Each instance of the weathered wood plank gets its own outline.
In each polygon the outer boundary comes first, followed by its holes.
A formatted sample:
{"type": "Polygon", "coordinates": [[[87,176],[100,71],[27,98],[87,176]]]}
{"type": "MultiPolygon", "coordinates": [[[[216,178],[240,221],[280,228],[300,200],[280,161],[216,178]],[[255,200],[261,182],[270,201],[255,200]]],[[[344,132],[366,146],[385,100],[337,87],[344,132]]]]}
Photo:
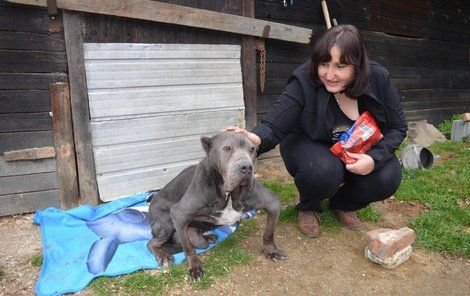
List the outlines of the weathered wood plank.
{"type": "Polygon", "coordinates": [[[460,107],[453,107],[451,108],[427,109],[405,111],[405,116],[408,121],[416,121],[426,119],[430,123],[436,125],[442,122],[442,121],[450,119],[454,114],[461,114],[459,113],[470,111],[470,108],[464,109],[460,107]]]}
{"type": "Polygon", "coordinates": [[[132,118],[124,120],[94,121],[91,124],[94,147],[152,140],[157,139],[195,135],[200,135],[206,133],[211,133],[219,131],[224,128],[231,125],[244,125],[239,121],[244,119],[244,112],[243,108],[232,110],[205,111],[190,113],[181,112],[154,117],[132,118]]]}
{"type": "Polygon", "coordinates": [[[51,130],[51,119],[49,113],[15,113],[11,114],[2,114],[0,117],[0,132],[12,132],[35,131],[47,131],[51,130]]]}
{"type": "Polygon", "coordinates": [[[416,23],[427,24],[429,16],[429,8],[421,8],[412,6],[407,3],[401,3],[393,1],[377,0],[372,0],[371,3],[371,10],[372,14],[395,18],[405,21],[416,23]]]}
{"type": "MultiPolygon", "coordinates": [[[[85,0],[78,2],[71,0],[62,0],[57,2],[58,8],[85,12],[96,13],[161,22],[215,30],[259,37],[263,37],[263,31],[266,26],[270,26],[270,31],[269,38],[301,43],[309,43],[312,31],[310,29],[286,25],[234,15],[198,9],[153,1],[135,0],[120,1],[118,0],[85,0]]],[[[47,6],[46,0],[8,0],[9,2],[16,3],[40,6],[47,6]]]]}
{"type": "Polygon", "coordinates": [[[89,112],[85,70],[83,54],[83,37],[81,33],[82,27],[82,15],[78,13],[72,13],[65,11],[63,14],[63,19],[64,33],[69,71],[71,105],[76,155],[79,183],[80,197],[83,203],[94,205],[98,204],[99,199],[95,171],[91,137],[90,118],[89,112]]]}
{"type": "Polygon", "coordinates": [[[59,195],[57,190],[47,190],[49,191],[32,192],[7,195],[0,196],[0,204],[2,205],[0,208],[0,216],[13,215],[13,214],[34,212],[36,211],[43,210],[49,207],[59,207],[59,195]]]}
{"type": "MultiPolygon", "coordinates": [[[[241,59],[241,63],[243,82],[243,87],[245,110],[245,117],[246,127],[250,130],[256,126],[256,92],[257,94],[256,60],[255,39],[252,37],[245,36],[242,38],[241,59]]],[[[242,15],[246,17],[253,18],[255,17],[254,8],[254,0],[242,0],[242,15]]]]}
{"type": "Polygon", "coordinates": [[[65,51],[65,46],[63,36],[62,34],[46,34],[25,32],[0,31],[0,40],[3,40],[0,44],[0,49],[30,50],[41,51],[65,51]]]}
{"type": "Polygon", "coordinates": [[[0,31],[16,31],[44,33],[48,33],[50,28],[50,20],[47,14],[40,10],[25,9],[19,8],[10,8],[7,7],[0,9],[0,31]]]}
{"type": "Polygon", "coordinates": [[[49,92],[45,90],[2,90],[0,93],[0,113],[28,113],[47,112],[51,111],[49,95],[49,92]]]}
{"type": "Polygon", "coordinates": [[[414,101],[437,100],[442,101],[454,99],[457,100],[465,99],[466,101],[470,101],[470,89],[440,89],[434,88],[436,89],[426,89],[404,90],[398,90],[399,95],[401,96],[402,100],[409,101],[414,101]]]}
{"type": "Polygon", "coordinates": [[[67,83],[56,83],[51,85],[51,93],[52,119],[55,147],[57,154],[56,158],[57,162],[57,172],[59,183],[59,189],[61,208],[68,209],[77,206],[79,202],[79,196],[77,172],[75,149],[73,138],[73,131],[71,110],[69,84],[67,83]]]}
{"type": "Polygon", "coordinates": [[[64,73],[29,73],[25,74],[21,73],[0,73],[0,89],[5,90],[43,90],[48,89],[50,83],[57,82],[63,82],[67,81],[67,75],[64,73]]]}
{"type": "Polygon", "coordinates": [[[56,170],[56,161],[52,158],[48,159],[44,159],[40,161],[30,160],[21,161],[17,162],[6,162],[2,154],[0,157],[0,177],[19,175],[34,174],[42,173],[55,172],[56,170]]]}
{"type": "Polygon", "coordinates": [[[43,72],[66,72],[67,69],[65,52],[18,51],[19,50],[0,50],[0,69],[4,72],[40,73],[43,72]]]}
{"type": "Polygon", "coordinates": [[[95,118],[125,116],[144,114],[154,114],[186,110],[211,109],[237,107],[243,107],[240,105],[243,94],[241,82],[239,83],[200,85],[176,85],[155,87],[133,88],[101,89],[88,91],[91,118],[95,118]]]}
{"type": "Polygon", "coordinates": [[[9,151],[4,152],[4,157],[5,161],[9,161],[30,160],[35,160],[49,158],[54,158],[55,156],[55,151],[54,147],[42,147],[38,148],[31,148],[19,150],[9,151]]]}
{"type": "Polygon", "coordinates": [[[0,154],[2,154],[6,151],[25,149],[35,147],[39,147],[52,146],[54,145],[52,133],[51,131],[40,131],[36,132],[28,132],[6,133],[0,133],[0,154]]]}
{"type": "Polygon", "coordinates": [[[58,188],[57,175],[55,171],[50,173],[45,173],[29,175],[12,176],[4,177],[0,178],[0,195],[3,195],[19,193],[57,189],[58,188]]]}

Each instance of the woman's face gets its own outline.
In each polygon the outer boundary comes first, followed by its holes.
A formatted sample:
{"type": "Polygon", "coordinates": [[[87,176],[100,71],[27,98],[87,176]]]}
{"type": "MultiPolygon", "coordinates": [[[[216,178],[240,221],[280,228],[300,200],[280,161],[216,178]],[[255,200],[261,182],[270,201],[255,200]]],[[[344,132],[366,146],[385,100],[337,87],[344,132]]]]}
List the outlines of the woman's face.
{"type": "Polygon", "coordinates": [[[341,54],[340,50],[336,44],[330,49],[331,59],[329,62],[325,62],[319,63],[318,68],[318,76],[325,87],[329,92],[334,93],[342,92],[351,81],[354,75],[354,66],[352,65],[342,64],[340,61],[341,54]]]}

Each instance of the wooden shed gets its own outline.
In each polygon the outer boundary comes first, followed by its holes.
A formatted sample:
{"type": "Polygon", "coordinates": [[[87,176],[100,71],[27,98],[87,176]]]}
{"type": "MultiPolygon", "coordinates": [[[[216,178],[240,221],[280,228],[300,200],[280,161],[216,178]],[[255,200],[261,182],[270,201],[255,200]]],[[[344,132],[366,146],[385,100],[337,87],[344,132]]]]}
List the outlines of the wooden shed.
{"type": "MultiPolygon", "coordinates": [[[[86,203],[93,204],[160,187],[187,165],[197,162],[202,156],[199,141],[200,135],[213,133],[230,124],[241,124],[251,128],[268,111],[283,88],[290,73],[309,58],[313,39],[326,28],[320,1],[279,0],[143,1],[92,0],[72,1],[0,0],[0,216],[34,211],[51,206],[66,208],[86,203]]],[[[425,119],[435,124],[457,113],[470,112],[470,5],[463,1],[433,1],[373,0],[327,1],[330,15],[340,24],[349,23],[358,27],[364,35],[371,58],[387,67],[402,98],[408,121],[425,119]]]]}

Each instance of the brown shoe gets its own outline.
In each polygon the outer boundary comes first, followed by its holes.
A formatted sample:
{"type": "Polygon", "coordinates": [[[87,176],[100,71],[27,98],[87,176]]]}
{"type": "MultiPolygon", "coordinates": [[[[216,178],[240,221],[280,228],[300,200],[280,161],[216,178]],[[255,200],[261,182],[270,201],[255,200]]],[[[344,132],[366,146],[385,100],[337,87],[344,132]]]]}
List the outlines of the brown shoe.
{"type": "Polygon", "coordinates": [[[319,216],[317,212],[313,211],[300,211],[299,209],[298,214],[298,226],[300,231],[304,234],[312,238],[316,238],[320,236],[319,216]]]}
{"type": "Polygon", "coordinates": [[[351,230],[355,231],[360,230],[363,226],[360,220],[357,216],[355,211],[354,211],[333,210],[333,212],[336,216],[341,224],[345,227],[351,230]]]}

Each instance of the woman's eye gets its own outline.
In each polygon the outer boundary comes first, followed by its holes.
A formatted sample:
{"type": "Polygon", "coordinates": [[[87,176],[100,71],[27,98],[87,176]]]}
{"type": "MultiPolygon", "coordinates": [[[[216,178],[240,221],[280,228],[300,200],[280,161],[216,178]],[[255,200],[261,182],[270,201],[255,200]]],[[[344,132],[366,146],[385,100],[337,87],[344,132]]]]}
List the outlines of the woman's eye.
{"type": "Polygon", "coordinates": [[[328,66],[328,64],[324,62],[320,62],[319,65],[324,67],[328,66]]]}
{"type": "Polygon", "coordinates": [[[338,64],[337,67],[341,69],[346,67],[346,65],[344,64],[338,64]]]}
{"type": "Polygon", "coordinates": [[[223,149],[224,151],[229,152],[232,150],[231,146],[225,146],[223,149]]]}

